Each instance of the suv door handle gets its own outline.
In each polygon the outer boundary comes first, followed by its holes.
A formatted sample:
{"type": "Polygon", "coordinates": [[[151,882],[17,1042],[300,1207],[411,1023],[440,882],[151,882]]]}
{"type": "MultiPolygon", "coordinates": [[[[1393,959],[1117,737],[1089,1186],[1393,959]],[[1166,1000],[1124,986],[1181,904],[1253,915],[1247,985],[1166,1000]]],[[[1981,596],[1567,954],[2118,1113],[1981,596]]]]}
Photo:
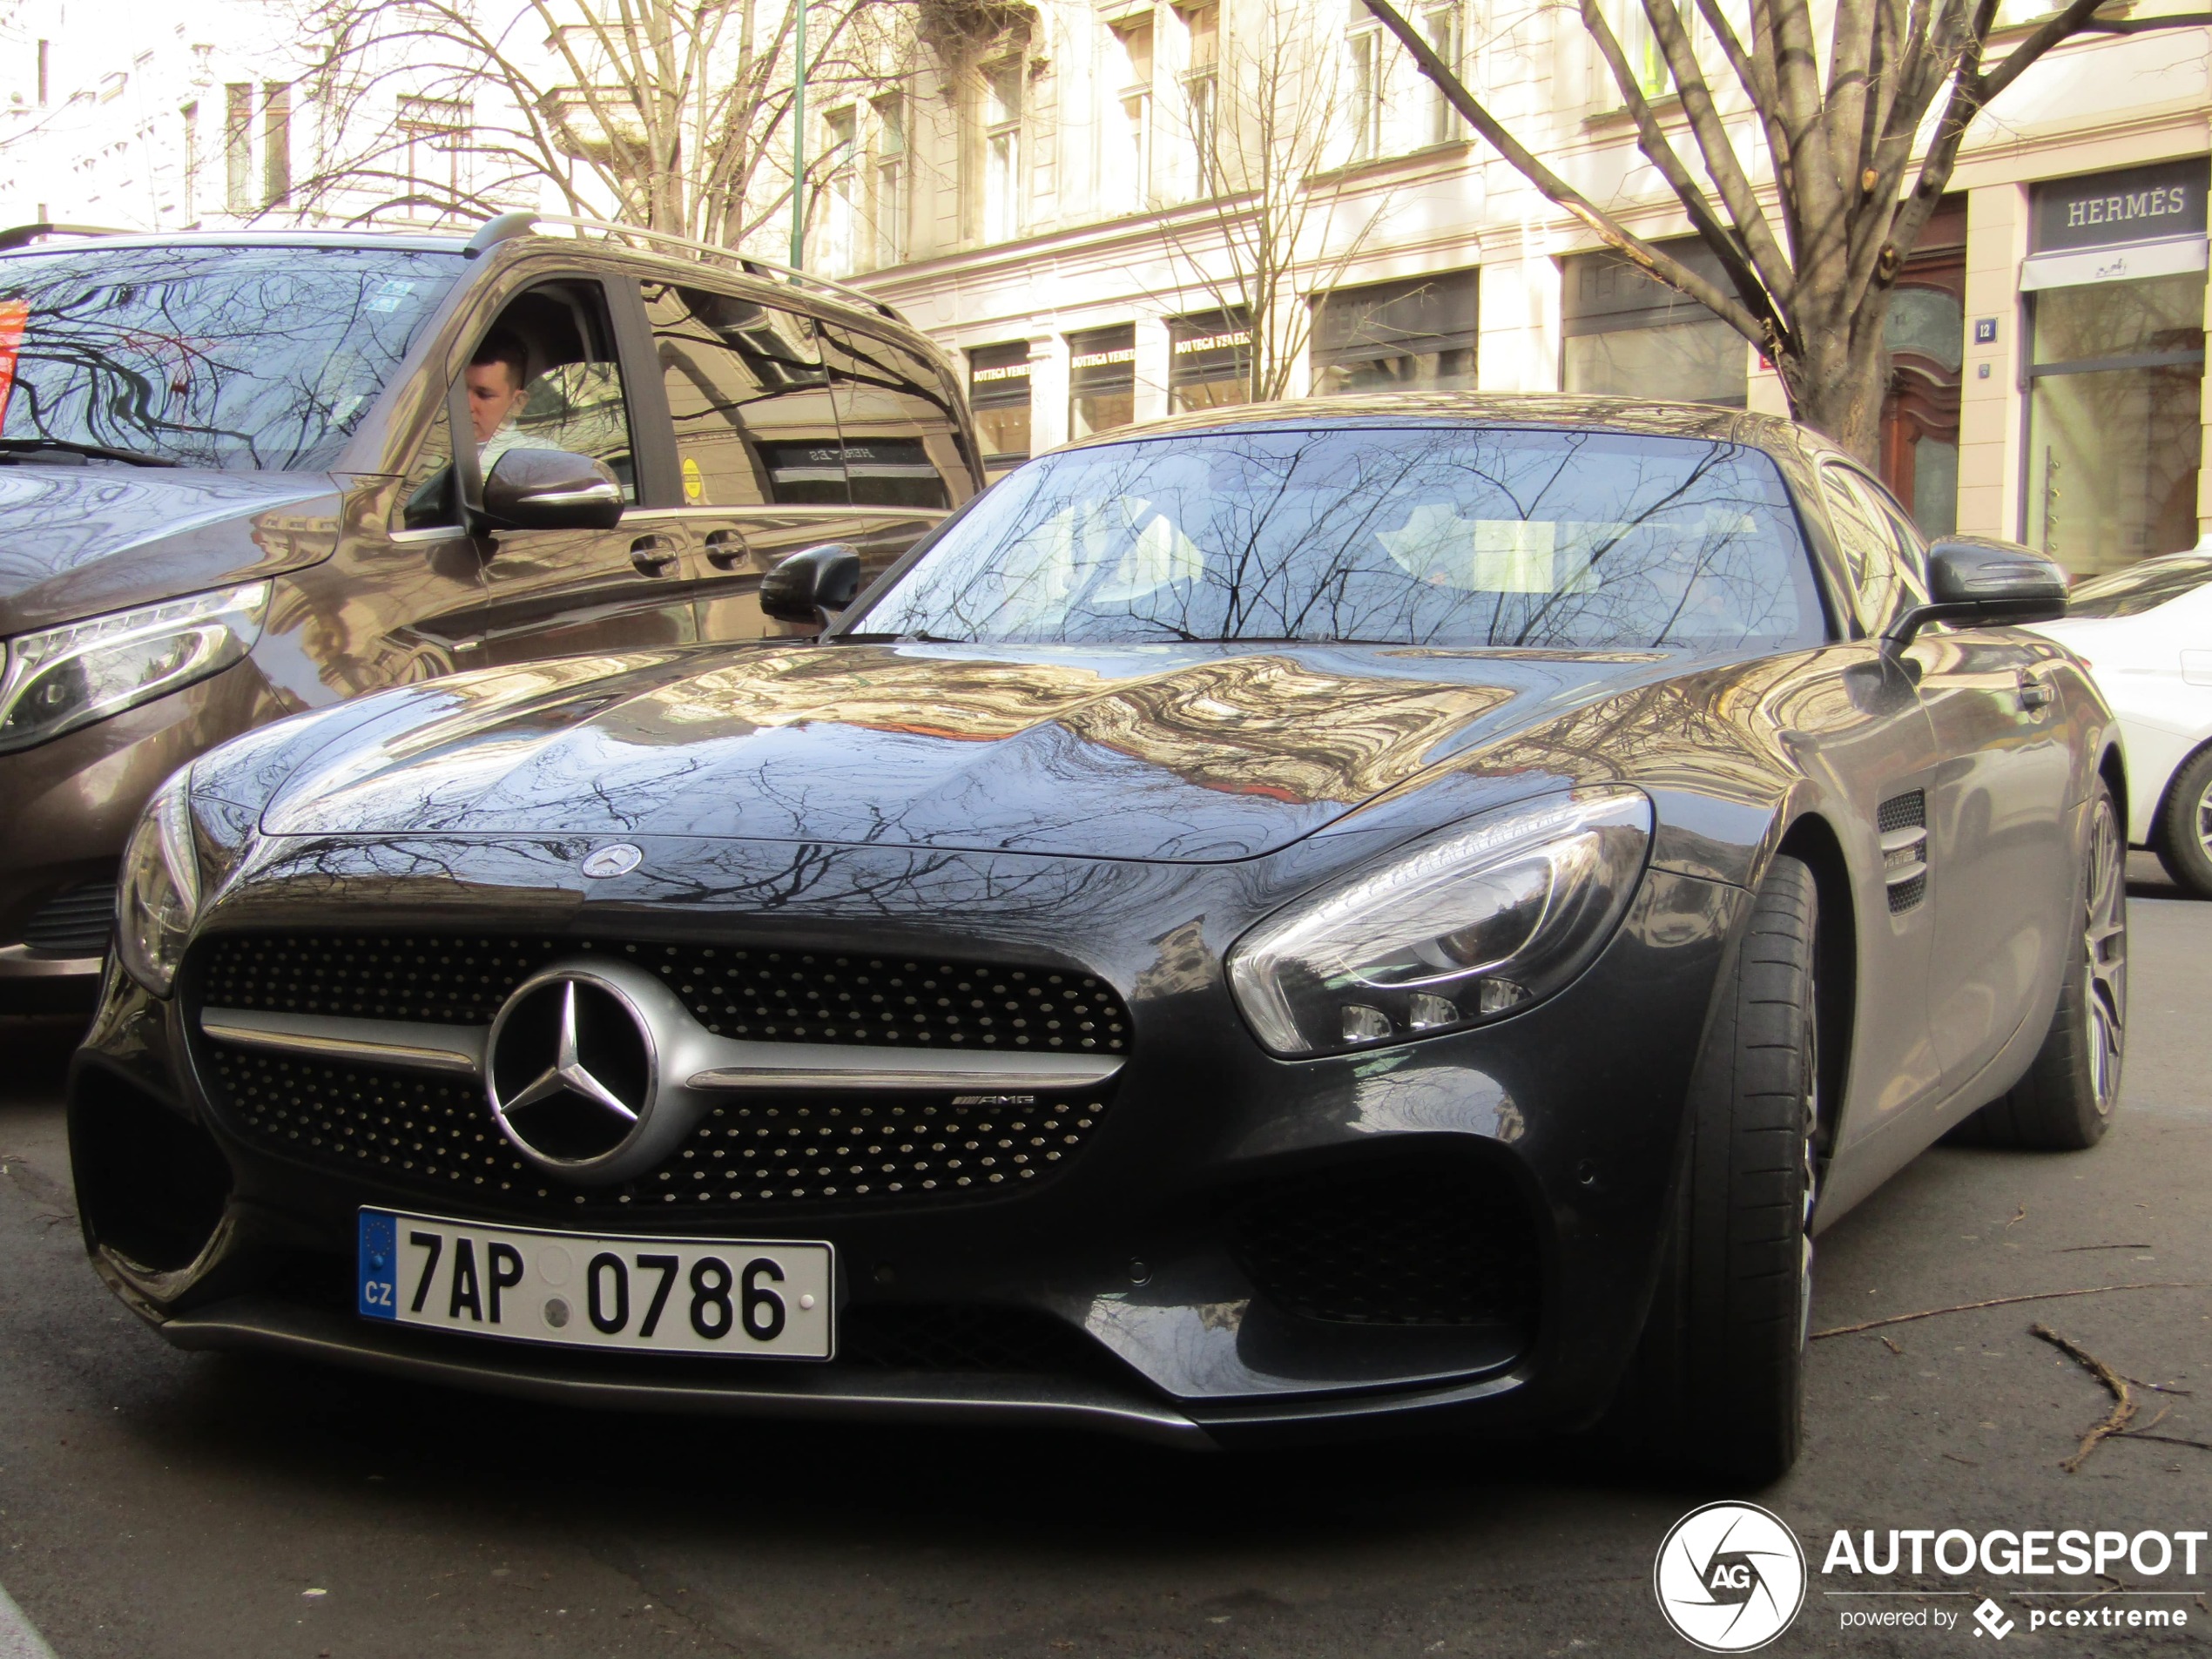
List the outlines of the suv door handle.
{"type": "Polygon", "coordinates": [[[705,541],[705,556],[710,563],[718,570],[732,570],[749,558],[750,550],[741,532],[732,529],[723,529],[709,533],[705,541]]]}
{"type": "Polygon", "coordinates": [[[2027,670],[2019,671],[2019,692],[2022,710],[2033,711],[2046,707],[2053,701],[2054,693],[2050,685],[2038,675],[2027,670]]]}
{"type": "Polygon", "coordinates": [[[670,538],[658,535],[645,535],[634,539],[630,547],[631,562],[640,574],[651,577],[664,577],[677,566],[678,559],[676,545],[670,538]]]}

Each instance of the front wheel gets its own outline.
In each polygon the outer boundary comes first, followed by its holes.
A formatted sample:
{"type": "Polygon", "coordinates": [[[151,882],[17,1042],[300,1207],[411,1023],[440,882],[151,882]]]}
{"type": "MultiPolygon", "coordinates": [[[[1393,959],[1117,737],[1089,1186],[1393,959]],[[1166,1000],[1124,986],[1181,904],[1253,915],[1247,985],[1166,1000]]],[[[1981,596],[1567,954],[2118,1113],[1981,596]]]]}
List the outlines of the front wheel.
{"type": "Polygon", "coordinates": [[[2127,1011],[2126,848],[2114,797],[2101,779],[2090,803],[2087,854],[2080,887],[2080,923],[2068,941],[2068,958],[2051,1025],[2028,1071],[2008,1092],[1967,1119],[1952,1138],[1981,1144],[2054,1150],[2085,1150],[2103,1138],[2119,1100],[2127,1011]]]}
{"type": "Polygon", "coordinates": [[[1610,1421],[1649,1462],[1760,1485],[1781,1475],[1795,1460],[1800,1441],[1803,1377],[1809,1325],[1820,1084],[1817,886],[1807,865],[1779,856],[1757,894],[1735,972],[1719,991],[1712,1028],[1691,1091],[1689,1156],[1653,1309],[1610,1421]]]}

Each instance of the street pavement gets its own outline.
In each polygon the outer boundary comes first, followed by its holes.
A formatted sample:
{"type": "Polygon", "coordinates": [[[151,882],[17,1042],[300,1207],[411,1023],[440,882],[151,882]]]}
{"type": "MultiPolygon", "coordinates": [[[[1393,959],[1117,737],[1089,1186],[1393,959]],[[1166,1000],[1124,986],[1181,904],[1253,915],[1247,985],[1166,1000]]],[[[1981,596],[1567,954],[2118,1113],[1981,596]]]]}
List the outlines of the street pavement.
{"type": "MultiPolygon", "coordinates": [[[[63,1040],[7,1033],[0,1132],[0,1584],[60,1656],[741,1655],[781,1659],[860,1656],[1330,1656],[1690,1654],[1662,1622],[1650,1590],[1654,1550],[1678,1516],[1718,1494],[1642,1480],[1592,1449],[1388,1443],[1265,1455],[1197,1455],[1058,1433],[840,1429],[576,1413],[380,1382],[318,1368],[172,1352],[108,1298],[81,1259],[57,1096],[63,1040]]],[[[1979,1629],[1849,1631],[1818,1568],[1834,1530],[2212,1527],[2212,1450],[2174,1442],[2212,1440],[2212,1298],[2191,1289],[2117,1291],[1940,1315],[1814,1344],[1805,1456],[1791,1477],[1757,1496],[1804,1539],[1816,1576],[1805,1610],[1770,1653],[1984,1654],[1979,1629]],[[2198,1392],[2141,1394],[2165,1440],[2106,1440],[2071,1474],[2058,1467],[2113,1403],[2093,1376],[2028,1330],[2040,1320],[2128,1377],[2198,1392]]],[[[2140,858],[2132,918],[2133,1022],[2122,1115],[2101,1149],[2073,1157],[1936,1148],[1819,1240],[1815,1329],[2027,1292],[2140,1283],[2212,1284],[2212,906],[2180,900],[2140,858]]],[[[1994,1588],[2015,1623],[2004,1648],[2030,1654],[2193,1652],[2212,1642],[2204,1598],[2122,1601],[2139,1576],[2121,1562],[2114,1579],[2035,1600],[1979,1578],[1919,1581],[1952,1595],[1881,1605],[1966,1609],[1994,1588]],[[2032,1632],[2027,1614],[2094,1592],[2101,1605],[2185,1607],[2187,1631],[2032,1632]]]]}

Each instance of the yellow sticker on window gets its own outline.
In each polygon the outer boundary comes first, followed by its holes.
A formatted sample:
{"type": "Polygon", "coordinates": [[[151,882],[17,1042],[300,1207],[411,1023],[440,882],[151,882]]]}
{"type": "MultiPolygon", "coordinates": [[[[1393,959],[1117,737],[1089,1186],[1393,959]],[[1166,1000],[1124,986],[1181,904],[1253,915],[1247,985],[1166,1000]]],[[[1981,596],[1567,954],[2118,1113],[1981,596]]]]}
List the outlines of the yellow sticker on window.
{"type": "Polygon", "coordinates": [[[682,461],[681,470],[684,497],[688,505],[706,504],[706,493],[702,471],[696,459],[686,455],[682,461]]]}

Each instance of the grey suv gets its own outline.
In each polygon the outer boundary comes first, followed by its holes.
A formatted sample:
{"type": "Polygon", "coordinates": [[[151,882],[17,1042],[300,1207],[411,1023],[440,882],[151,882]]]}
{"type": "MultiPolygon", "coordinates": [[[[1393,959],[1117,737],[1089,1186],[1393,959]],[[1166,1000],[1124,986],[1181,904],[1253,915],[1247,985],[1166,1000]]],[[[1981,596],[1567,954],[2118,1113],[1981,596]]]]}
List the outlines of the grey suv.
{"type": "Polygon", "coordinates": [[[752,641],[807,631],[808,598],[845,598],[981,486],[972,428],[950,368],[926,340],[866,294],[718,250],[633,230],[510,214],[462,235],[67,235],[43,225],[0,234],[0,1012],[89,1001],[107,941],[118,856],[141,806],[165,776],[211,745],[263,722],[381,687],[464,670],[621,651],[752,641]],[[824,544],[838,550],[794,563],[763,611],[762,580],[796,551],[824,544]]]}

